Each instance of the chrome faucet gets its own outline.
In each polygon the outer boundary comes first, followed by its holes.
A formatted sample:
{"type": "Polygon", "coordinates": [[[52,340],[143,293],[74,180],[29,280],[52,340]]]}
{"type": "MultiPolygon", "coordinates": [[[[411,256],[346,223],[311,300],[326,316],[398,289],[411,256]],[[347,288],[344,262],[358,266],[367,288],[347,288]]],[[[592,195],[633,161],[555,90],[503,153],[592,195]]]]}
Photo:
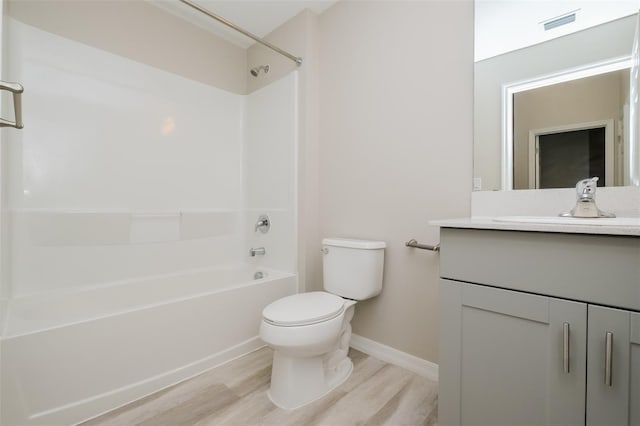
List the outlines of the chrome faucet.
{"type": "Polygon", "coordinates": [[[266,253],[266,251],[264,247],[259,247],[257,248],[251,248],[249,251],[249,253],[251,257],[255,257],[257,255],[265,255],[266,253]]]}
{"type": "Polygon", "coordinates": [[[270,227],[270,221],[269,217],[265,214],[259,216],[257,223],[255,225],[254,232],[257,232],[259,229],[262,233],[266,233],[269,231],[270,227]]]}
{"type": "Polygon", "coordinates": [[[592,218],[607,217],[615,217],[615,214],[601,211],[596,207],[595,199],[598,177],[595,177],[581,180],[576,184],[576,205],[571,211],[560,214],[560,216],[565,217],[592,218]]]}

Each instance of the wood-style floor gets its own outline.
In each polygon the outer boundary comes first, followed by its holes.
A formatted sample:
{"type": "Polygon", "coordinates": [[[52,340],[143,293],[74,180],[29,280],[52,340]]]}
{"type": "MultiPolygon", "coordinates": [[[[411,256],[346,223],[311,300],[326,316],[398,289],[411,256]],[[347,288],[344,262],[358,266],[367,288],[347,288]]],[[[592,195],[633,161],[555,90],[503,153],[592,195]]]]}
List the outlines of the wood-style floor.
{"type": "Polygon", "coordinates": [[[272,352],[269,348],[263,348],[191,379],[156,393],[82,424],[83,426],[106,425],[148,425],[159,426],[214,425],[322,425],[339,426],[362,425],[435,425],[437,420],[437,383],[400,368],[351,349],[350,354],[354,364],[354,370],[350,378],[342,385],[321,399],[297,410],[289,411],[281,409],[272,404],[266,394],[270,380],[272,352]]]}

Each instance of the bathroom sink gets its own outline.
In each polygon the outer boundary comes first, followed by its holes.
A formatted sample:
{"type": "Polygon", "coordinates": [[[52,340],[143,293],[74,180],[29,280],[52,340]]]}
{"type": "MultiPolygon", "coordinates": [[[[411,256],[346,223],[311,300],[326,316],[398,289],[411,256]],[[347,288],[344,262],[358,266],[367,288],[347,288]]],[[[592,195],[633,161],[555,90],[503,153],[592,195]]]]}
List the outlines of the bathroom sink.
{"type": "Polygon", "coordinates": [[[589,226],[610,226],[633,227],[640,227],[640,217],[627,217],[605,218],[581,218],[571,217],[549,216],[503,216],[493,218],[493,221],[498,222],[527,223],[572,225],[589,226]]]}

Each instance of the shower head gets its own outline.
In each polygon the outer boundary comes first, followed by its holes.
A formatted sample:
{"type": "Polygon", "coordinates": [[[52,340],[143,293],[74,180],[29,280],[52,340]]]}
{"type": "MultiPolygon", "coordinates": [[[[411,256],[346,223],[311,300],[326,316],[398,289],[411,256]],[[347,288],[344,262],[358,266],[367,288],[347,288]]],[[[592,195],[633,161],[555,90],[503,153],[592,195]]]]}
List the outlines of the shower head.
{"type": "Polygon", "coordinates": [[[260,65],[262,66],[255,67],[250,70],[251,75],[255,77],[257,77],[258,76],[260,71],[263,70],[265,74],[268,73],[270,67],[268,66],[270,65],[260,65]]]}

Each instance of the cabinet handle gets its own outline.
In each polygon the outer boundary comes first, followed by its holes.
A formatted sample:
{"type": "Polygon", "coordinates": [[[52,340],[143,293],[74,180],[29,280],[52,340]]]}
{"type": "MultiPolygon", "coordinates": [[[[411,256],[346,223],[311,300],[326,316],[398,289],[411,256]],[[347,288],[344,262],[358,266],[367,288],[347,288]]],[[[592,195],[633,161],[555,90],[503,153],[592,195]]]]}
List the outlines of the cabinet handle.
{"type": "Polygon", "coordinates": [[[606,332],[605,339],[605,385],[612,387],[612,367],[613,337],[613,333],[609,332],[606,332]]]}
{"type": "Polygon", "coordinates": [[[565,373],[570,373],[570,324],[564,321],[563,326],[563,368],[565,373]]]}

